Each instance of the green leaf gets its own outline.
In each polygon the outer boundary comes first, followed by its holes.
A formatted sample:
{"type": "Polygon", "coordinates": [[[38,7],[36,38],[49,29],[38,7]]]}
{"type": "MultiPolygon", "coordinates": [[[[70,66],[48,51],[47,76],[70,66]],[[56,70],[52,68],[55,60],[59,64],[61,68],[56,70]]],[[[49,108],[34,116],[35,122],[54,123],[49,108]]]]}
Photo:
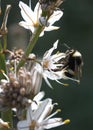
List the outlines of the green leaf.
{"type": "Polygon", "coordinates": [[[3,70],[5,74],[6,72],[6,68],[5,55],[3,52],[3,49],[1,43],[0,46],[0,80],[3,78],[5,78],[3,74],[2,75],[2,70],[3,70]]]}

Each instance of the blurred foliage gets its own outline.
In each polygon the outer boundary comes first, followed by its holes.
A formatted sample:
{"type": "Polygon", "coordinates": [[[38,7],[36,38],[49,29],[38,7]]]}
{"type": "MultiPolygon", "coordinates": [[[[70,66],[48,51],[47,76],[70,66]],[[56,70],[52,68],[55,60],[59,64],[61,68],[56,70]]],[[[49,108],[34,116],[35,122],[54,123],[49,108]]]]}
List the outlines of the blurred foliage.
{"type": "MultiPolygon", "coordinates": [[[[65,126],[62,126],[58,128],[55,128],[55,130],[85,130],[92,128],[93,124],[93,82],[92,84],[93,78],[93,57],[92,59],[93,53],[93,0],[64,0],[64,2],[61,7],[64,13],[63,17],[62,17],[61,21],[60,21],[55,24],[61,26],[60,30],[51,32],[46,32],[44,36],[45,37],[40,38],[36,46],[33,51],[36,52],[37,56],[39,56],[43,55],[45,51],[51,47],[53,43],[54,42],[58,39],[60,40],[59,43],[59,49],[64,52],[67,48],[64,46],[64,42],[65,43],[72,48],[79,50],[82,53],[84,62],[83,73],[83,74],[80,85],[76,83],[71,81],[67,81],[70,85],[67,87],[61,86],[54,82],[52,82],[52,84],[54,88],[53,90],[48,87],[47,86],[44,81],[42,88],[42,90],[46,90],[46,97],[50,97],[54,99],[55,100],[52,101],[60,103],[58,107],[62,108],[62,112],[58,115],[63,117],[63,119],[69,118],[71,119],[71,123],[65,126]]],[[[12,4],[12,8],[9,15],[8,26],[9,31],[8,40],[8,46],[11,50],[14,46],[19,47],[25,48],[26,45],[28,41],[29,35],[28,31],[18,26],[18,22],[22,20],[22,18],[20,14],[20,10],[18,6],[18,4],[19,0],[2,0],[2,14],[3,14],[6,4],[12,4]]],[[[37,1],[38,0],[32,0],[32,6],[34,7],[37,1]]],[[[28,3],[28,0],[22,0],[23,2],[28,3]]],[[[2,17],[1,16],[0,23],[2,19],[2,17]]],[[[62,82],[67,82],[63,80],[62,82]]]]}

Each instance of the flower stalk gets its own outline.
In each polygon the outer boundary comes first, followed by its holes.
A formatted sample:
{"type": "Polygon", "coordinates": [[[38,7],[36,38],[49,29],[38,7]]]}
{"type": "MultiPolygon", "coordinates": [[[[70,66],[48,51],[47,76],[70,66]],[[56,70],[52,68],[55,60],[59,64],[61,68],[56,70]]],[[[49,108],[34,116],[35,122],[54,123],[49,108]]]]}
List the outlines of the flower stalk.
{"type": "Polygon", "coordinates": [[[28,45],[22,58],[17,67],[17,72],[20,68],[21,67],[25,64],[26,57],[27,58],[33,49],[39,37],[40,33],[41,33],[43,28],[44,28],[44,26],[40,26],[40,24],[35,31],[35,32],[32,36],[28,45]]]}

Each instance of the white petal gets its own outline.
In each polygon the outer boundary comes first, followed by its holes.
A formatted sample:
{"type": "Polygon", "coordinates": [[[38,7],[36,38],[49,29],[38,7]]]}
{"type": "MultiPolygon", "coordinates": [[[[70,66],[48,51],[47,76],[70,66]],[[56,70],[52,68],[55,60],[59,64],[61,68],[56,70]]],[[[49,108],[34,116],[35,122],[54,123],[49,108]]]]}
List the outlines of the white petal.
{"type": "Polygon", "coordinates": [[[49,27],[45,27],[44,31],[48,31],[57,30],[61,27],[53,26],[47,26],[49,27]]]}
{"type": "Polygon", "coordinates": [[[42,37],[44,34],[44,30],[40,33],[39,37],[42,37]]]}
{"type": "Polygon", "coordinates": [[[42,92],[39,92],[34,98],[32,104],[31,102],[31,107],[32,111],[38,109],[39,106],[42,101],[39,101],[43,98],[45,94],[42,90],[42,92]]]}
{"type": "Polygon", "coordinates": [[[17,125],[18,130],[29,130],[29,126],[30,124],[26,121],[28,120],[23,120],[25,121],[19,121],[17,125]]]}
{"type": "Polygon", "coordinates": [[[51,25],[55,23],[57,21],[62,17],[63,13],[61,10],[56,10],[58,11],[54,11],[54,12],[50,17],[48,21],[50,24],[51,25]]]}
{"type": "Polygon", "coordinates": [[[55,62],[57,62],[63,58],[65,58],[66,54],[64,53],[57,53],[53,55],[52,55],[51,59],[55,62]]]}
{"type": "Polygon", "coordinates": [[[33,101],[31,104],[31,108],[33,112],[34,111],[39,108],[38,107],[39,105],[35,102],[33,101]]]}
{"type": "Polygon", "coordinates": [[[33,24],[34,23],[34,19],[35,17],[33,11],[28,7],[30,6],[28,6],[24,3],[21,1],[19,2],[19,6],[21,9],[21,14],[24,20],[33,24]]]}
{"type": "Polygon", "coordinates": [[[60,77],[61,73],[60,71],[55,72],[46,70],[44,70],[44,75],[43,73],[44,77],[50,78],[48,79],[54,80],[61,79],[61,75],[60,77]],[[60,72],[60,73],[59,74],[59,72],[60,72]]]}
{"type": "Polygon", "coordinates": [[[65,123],[63,123],[61,118],[53,118],[51,119],[47,120],[49,121],[42,122],[42,124],[45,129],[49,129],[52,128],[57,127],[64,124],[65,123]]]}
{"type": "Polygon", "coordinates": [[[53,45],[54,49],[57,49],[58,44],[59,40],[57,40],[53,45]]]}
{"type": "Polygon", "coordinates": [[[34,118],[33,114],[34,116],[31,104],[27,109],[27,115],[26,115],[28,123],[30,123],[33,119],[34,118]]]}
{"type": "Polygon", "coordinates": [[[43,76],[45,81],[50,88],[53,88],[48,79],[47,76],[43,76]]]}
{"type": "Polygon", "coordinates": [[[34,13],[37,14],[38,12],[39,7],[40,5],[38,1],[34,9],[34,13]]]}
{"type": "Polygon", "coordinates": [[[54,72],[55,76],[55,80],[62,79],[62,71],[61,70],[59,71],[54,72]]]}
{"type": "Polygon", "coordinates": [[[48,59],[51,55],[54,50],[57,49],[58,41],[58,39],[53,45],[53,47],[47,51],[45,53],[43,57],[43,60],[48,59]]]}
{"type": "Polygon", "coordinates": [[[32,30],[30,31],[33,33],[35,28],[33,27],[34,26],[29,23],[22,21],[18,24],[21,26],[25,28],[26,29],[32,30]]]}
{"type": "Polygon", "coordinates": [[[37,110],[35,112],[34,119],[37,120],[39,121],[37,122],[41,122],[47,115],[47,113],[48,115],[51,109],[52,104],[52,100],[48,98],[49,99],[44,100],[37,110]]]}
{"type": "Polygon", "coordinates": [[[52,72],[52,70],[57,69],[57,64],[55,64],[55,63],[51,58],[48,64],[47,69],[48,70],[52,72]]]}
{"type": "MultiPolygon", "coordinates": [[[[62,76],[62,72],[60,71],[55,72],[53,73],[54,72],[45,71],[43,75],[45,76],[43,76],[45,81],[51,89],[52,87],[49,81],[48,82],[48,78],[52,80],[54,80],[58,83],[65,86],[68,86],[68,84],[65,84],[59,81],[59,80],[63,78],[62,76]]],[[[65,79],[67,79],[66,77],[65,79]]]]}
{"type": "Polygon", "coordinates": [[[40,92],[35,96],[33,100],[37,102],[39,101],[44,97],[45,93],[43,92],[44,91],[40,92]]]}
{"type": "MultiPolygon", "coordinates": [[[[39,18],[42,12],[40,5],[40,3],[38,1],[34,9],[34,15],[36,15],[36,17],[39,18]]],[[[38,20],[38,19],[37,19],[37,20],[38,20]]]]}
{"type": "Polygon", "coordinates": [[[41,65],[37,63],[35,67],[35,69],[40,75],[42,73],[43,69],[41,65]]]}

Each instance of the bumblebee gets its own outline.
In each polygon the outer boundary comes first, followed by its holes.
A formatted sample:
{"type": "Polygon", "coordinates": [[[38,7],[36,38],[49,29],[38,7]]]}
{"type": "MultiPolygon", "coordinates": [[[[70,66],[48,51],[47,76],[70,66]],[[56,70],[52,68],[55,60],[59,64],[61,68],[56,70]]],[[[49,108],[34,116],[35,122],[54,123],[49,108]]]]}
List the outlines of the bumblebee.
{"type": "Polygon", "coordinates": [[[80,77],[82,76],[82,71],[83,61],[81,53],[79,51],[72,49],[71,50],[67,50],[65,54],[66,54],[66,56],[64,60],[64,66],[63,67],[64,71],[64,75],[70,79],[77,80],[75,81],[80,81],[80,77]]]}

